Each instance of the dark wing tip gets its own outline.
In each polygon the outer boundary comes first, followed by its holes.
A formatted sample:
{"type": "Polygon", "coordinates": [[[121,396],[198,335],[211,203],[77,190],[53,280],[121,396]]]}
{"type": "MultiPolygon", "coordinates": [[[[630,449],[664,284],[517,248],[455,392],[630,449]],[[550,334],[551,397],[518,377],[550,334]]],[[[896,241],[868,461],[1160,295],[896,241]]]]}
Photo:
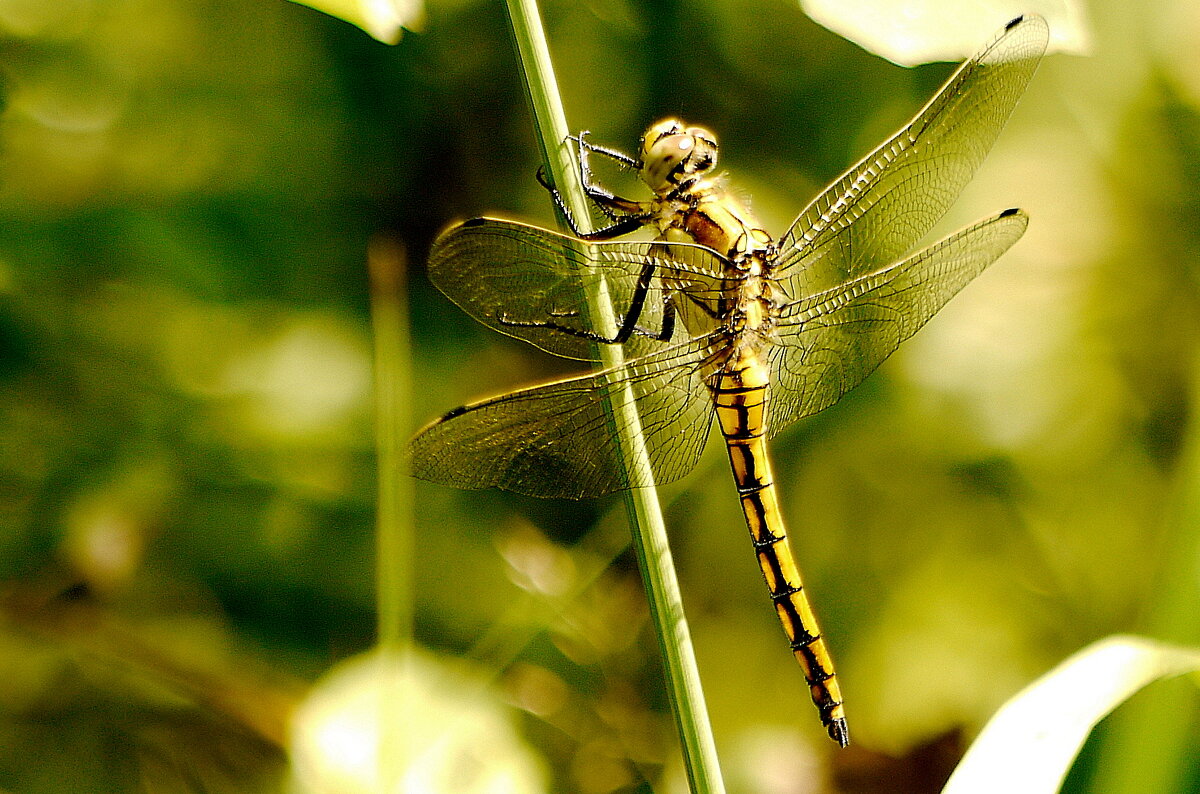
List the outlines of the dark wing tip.
{"type": "Polygon", "coordinates": [[[445,422],[468,411],[469,406],[460,406],[450,410],[437,420],[437,423],[445,422]]]}
{"type": "Polygon", "coordinates": [[[1000,218],[1008,217],[1022,213],[1022,210],[1019,208],[1008,208],[999,213],[1000,218]]]}
{"type": "Polygon", "coordinates": [[[1007,23],[999,36],[1005,36],[1015,28],[1024,25],[1029,25],[1031,29],[1042,28],[1048,30],[1049,25],[1045,18],[1035,13],[1026,13],[1016,17],[1007,23]]]}

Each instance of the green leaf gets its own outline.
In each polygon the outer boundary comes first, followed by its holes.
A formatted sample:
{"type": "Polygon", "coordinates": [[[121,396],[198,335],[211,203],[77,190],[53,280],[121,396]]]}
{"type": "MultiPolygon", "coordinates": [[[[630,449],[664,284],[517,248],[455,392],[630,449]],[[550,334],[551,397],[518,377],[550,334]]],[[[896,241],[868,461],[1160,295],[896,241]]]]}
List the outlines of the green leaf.
{"type": "Polygon", "coordinates": [[[1018,792],[1030,794],[1057,792],[1091,729],[1137,691],[1158,679],[1200,670],[1200,651],[1130,636],[1113,636],[1095,643],[1071,657],[1010,700],[994,716],[966,754],[943,790],[943,794],[980,794],[984,792],[1018,792]]]}

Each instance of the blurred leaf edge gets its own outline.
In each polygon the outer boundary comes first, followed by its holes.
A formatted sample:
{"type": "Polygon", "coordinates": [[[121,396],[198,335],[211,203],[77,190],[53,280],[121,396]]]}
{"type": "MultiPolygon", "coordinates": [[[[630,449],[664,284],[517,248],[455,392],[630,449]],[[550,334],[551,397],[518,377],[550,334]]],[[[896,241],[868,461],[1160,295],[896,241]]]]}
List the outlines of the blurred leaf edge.
{"type": "Polygon", "coordinates": [[[404,30],[418,30],[422,27],[424,3],[420,0],[292,0],[297,4],[314,9],[357,26],[379,41],[388,44],[398,44],[404,30]]]}
{"type": "Polygon", "coordinates": [[[968,750],[941,794],[974,794],[991,791],[1020,791],[1030,794],[1057,792],[1093,727],[1140,690],[1157,680],[1200,671],[1200,649],[1167,644],[1131,635],[1113,635],[1089,645],[1025,688],[998,710],[968,750]]]}

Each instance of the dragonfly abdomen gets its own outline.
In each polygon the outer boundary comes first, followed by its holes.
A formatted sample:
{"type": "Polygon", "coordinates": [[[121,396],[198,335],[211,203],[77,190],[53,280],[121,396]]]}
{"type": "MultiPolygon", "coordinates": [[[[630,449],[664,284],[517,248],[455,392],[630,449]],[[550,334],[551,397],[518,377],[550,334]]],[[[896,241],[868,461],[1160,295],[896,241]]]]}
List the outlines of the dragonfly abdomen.
{"type": "Polygon", "coordinates": [[[813,701],[830,736],[843,747],[849,742],[842,698],[832,660],[804,590],[800,575],[793,558],[778,503],[771,467],[765,444],[765,413],[768,375],[765,365],[753,354],[735,356],[736,363],[729,363],[715,376],[711,387],[718,422],[726,442],[740,500],[762,572],[781,623],[795,656],[803,668],[813,701]]]}

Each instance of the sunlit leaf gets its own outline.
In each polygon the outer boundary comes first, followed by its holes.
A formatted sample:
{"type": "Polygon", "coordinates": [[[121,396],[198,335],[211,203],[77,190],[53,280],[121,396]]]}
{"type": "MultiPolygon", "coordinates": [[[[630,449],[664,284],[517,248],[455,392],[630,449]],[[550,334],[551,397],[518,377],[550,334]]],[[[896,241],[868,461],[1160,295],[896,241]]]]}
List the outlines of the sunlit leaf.
{"type": "Polygon", "coordinates": [[[385,43],[394,44],[401,38],[402,30],[419,28],[423,17],[423,4],[418,0],[294,0],[297,2],[341,19],[362,28],[373,37],[385,43]]]}
{"type": "Polygon", "coordinates": [[[1074,655],[1013,698],[999,710],[973,744],[945,787],[943,794],[984,794],[991,792],[1051,793],[1057,791],[1093,726],[1140,689],[1159,679],[1200,670],[1200,651],[1129,636],[1115,636],[1099,641],[1074,655]]]}
{"type": "Polygon", "coordinates": [[[1006,22],[1022,14],[1036,13],[1047,19],[1051,33],[1048,52],[1087,53],[1091,44],[1084,7],[1076,0],[905,0],[799,0],[804,11],[817,22],[868,50],[905,67],[935,61],[960,60],[974,53],[1006,22]]]}

